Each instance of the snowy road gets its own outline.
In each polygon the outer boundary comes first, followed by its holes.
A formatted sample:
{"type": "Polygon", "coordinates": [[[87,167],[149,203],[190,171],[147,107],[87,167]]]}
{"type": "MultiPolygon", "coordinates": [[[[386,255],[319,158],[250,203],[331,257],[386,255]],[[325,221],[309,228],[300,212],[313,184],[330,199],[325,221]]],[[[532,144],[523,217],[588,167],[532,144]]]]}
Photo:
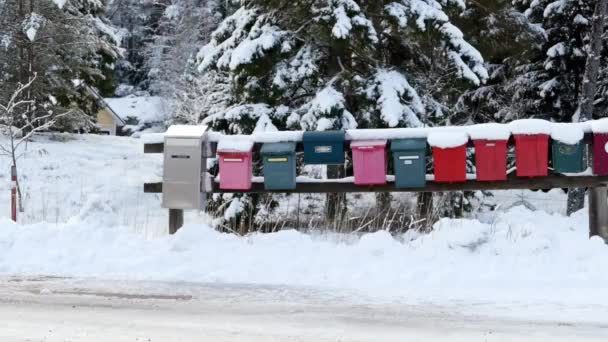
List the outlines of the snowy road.
{"type": "Polygon", "coordinates": [[[336,341],[590,341],[605,341],[608,337],[608,323],[571,321],[536,321],[500,318],[496,316],[463,314],[454,308],[355,301],[347,294],[338,295],[306,289],[186,284],[106,282],[52,278],[5,278],[0,281],[0,342],[27,341],[114,341],[336,341]]]}

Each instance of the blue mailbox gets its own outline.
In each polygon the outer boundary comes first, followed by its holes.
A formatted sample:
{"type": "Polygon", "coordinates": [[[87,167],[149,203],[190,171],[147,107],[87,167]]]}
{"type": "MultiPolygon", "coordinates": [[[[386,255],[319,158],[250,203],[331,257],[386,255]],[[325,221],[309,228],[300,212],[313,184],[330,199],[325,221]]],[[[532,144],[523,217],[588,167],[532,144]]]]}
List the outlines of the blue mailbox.
{"type": "Polygon", "coordinates": [[[270,190],[288,190],[296,188],[296,161],[295,156],[296,144],[292,142],[284,142],[280,143],[265,143],[262,147],[260,152],[263,160],[263,169],[265,189],[270,190]]]}
{"type": "Polygon", "coordinates": [[[426,159],[427,141],[423,138],[421,139],[415,138],[413,139],[399,139],[391,141],[391,149],[393,156],[395,179],[395,186],[398,188],[411,188],[424,187],[426,183],[426,159]]]}
{"type": "Polygon", "coordinates": [[[321,131],[319,132],[305,132],[303,136],[304,154],[304,162],[307,164],[343,164],[345,160],[344,147],[345,135],[345,131],[321,131]]]}

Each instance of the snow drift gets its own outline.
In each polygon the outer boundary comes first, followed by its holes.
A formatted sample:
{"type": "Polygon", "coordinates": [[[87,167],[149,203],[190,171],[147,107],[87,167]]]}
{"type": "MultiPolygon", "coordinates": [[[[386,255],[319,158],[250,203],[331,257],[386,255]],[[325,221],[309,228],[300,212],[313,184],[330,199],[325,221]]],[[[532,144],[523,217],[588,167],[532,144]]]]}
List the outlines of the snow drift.
{"type": "Polygon", "coordinates": [[[54,225],[44,223],[21,226],[4,219],[0,221],[0,275],[49,275],[111,279],[179,281],[305,286],[354,290],[373,296],[398,296],[414,302],[476,301],[505,302],[529,302],[537,301],[587,305],[608,297],[608,275],[605,271],[608,249],[600,239],[587,239],[586,216],[580,213],[570,218],[516,207],[487,221],[444,219],[436,224],[432,233],[424,236],[413,232],[395,237],[384,231],[360,236],[309,235],[294,231],[284,231],[272,234],[256,234],[244,237],[219,233],[206,226],[186,225],[177,235],[147,239],[107,220],[109,207],[99,198],[84,206],[78,216],[66,224],[54,225]]]}

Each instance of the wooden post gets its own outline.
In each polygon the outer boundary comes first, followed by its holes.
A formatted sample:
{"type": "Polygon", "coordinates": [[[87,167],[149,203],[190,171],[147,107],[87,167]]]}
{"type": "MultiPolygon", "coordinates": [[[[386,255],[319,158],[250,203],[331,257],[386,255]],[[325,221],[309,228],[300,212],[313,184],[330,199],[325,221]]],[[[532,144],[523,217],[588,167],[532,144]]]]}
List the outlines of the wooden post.
{"type": "Polygon", "coordinates": [[[174,234],[183,226],[184,218],[184,211],[181,209],[169,209],[169,234],[173,235],[174,234]]]}
{"type": "Polygon", "coordinates": [[[589,194],[588,198],[589,204],[589,225],[590,237],[598,235],[608,242],[608,189],[605,185],[599,187],[594,187],[589,189],[589,194]]]}

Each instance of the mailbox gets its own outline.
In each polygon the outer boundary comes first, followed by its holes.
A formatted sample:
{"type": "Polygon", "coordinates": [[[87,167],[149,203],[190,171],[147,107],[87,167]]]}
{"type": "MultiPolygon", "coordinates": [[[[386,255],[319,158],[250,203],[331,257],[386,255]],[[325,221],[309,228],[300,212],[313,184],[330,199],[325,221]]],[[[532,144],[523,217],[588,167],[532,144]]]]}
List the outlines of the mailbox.
{"type": "Polygon", "coordinates": [[[398,188],[413,188],[424,187],[426,183],[426,159],[427,143],[425,138],[413,138],[411,139],[399,139],[391,141],[391,149],[393,156],[393,160],[395,179],[395,186],[398,188]]]}
{"type": "Polygon", "coordinates": [[[507,179],[507,144],[508,140],[490,140],[480,139],[478,140],[474,140],[475,152],[475,156],[477,179],[479,181],[502,181],[507,179]]]}
{"type": "Polygon", "coordinates": [[[219,160],[220,188],[226,190],[250,190],[252,186],[252,157],[253,141],[241,140],[234,138],[220,140],[217,147],[217,153],[219,160]]]}
{"type": "Polygon", "coordinates": [[[304,162],[307,164],[343,164],[345,160],[344,151],[345,131],[321,131],[319,132],[305,132],[303,136],[304,154],[304,162]]]}
{"type": "Polygon", "coordinates": [[[585,144],[581,142],[574,144],[568,144],[554,140],[552,142],[552,161],[555,172],[564,173],[577,173],[582,172],[586,169],[584,156],[585,154],[585,144]]]}
{"type": "Polygon", "coordinates": [[[548,145],[549,135],[545,134],[514,134],[515,142],[516,166],[516,173],[518,177],[534,177],[547,176],[548,172],[548,145]]]}
{"type": "Polygon", "coordinates": [[[599,134],[594,132],[593,139],[593,174],[603,176],[608,175],[608,134],[600,132],[599,134]]]}
{"type": "Polygon", "coordinates": [[[440,128],[429,134],[427,140],[432,149],[434,164],[434,181],[438,183],[463,183],[467,181],[466,166],[466,149],[469,138],[469,136],[466,132],[449,128],[440,128]]]}
{"type": "Polygon", "coordinates": [[[207,126],[193,126],[175,125],[170,127],[164,136],[163,196],[162,201],[163,208],[178,209],[200,209],[204,207],[205,203],[205,196],[202,190],[203,184],[203,177],[206,173],[206,159],[203,158],[204,148],[206,144],[207,126]]]}
{"type": "Polygon", "coordinates": [[[285,142],[281,143],[267,143],[263,145],[261,152],[263,163],[264,180],[265,188],[269,190],[287,190],[296,188],[296,167],[295,152],[296,144],[292,142],[285,142]]]}
{"type": "Polygon", "coordinates": [[[386,155],[386,140],[365,140],[363,141],[355,141],[351,142],[352,156],[353,158],[355,185],[380,185],[386,183],[386,172],[387,168],[386,155]]]}

